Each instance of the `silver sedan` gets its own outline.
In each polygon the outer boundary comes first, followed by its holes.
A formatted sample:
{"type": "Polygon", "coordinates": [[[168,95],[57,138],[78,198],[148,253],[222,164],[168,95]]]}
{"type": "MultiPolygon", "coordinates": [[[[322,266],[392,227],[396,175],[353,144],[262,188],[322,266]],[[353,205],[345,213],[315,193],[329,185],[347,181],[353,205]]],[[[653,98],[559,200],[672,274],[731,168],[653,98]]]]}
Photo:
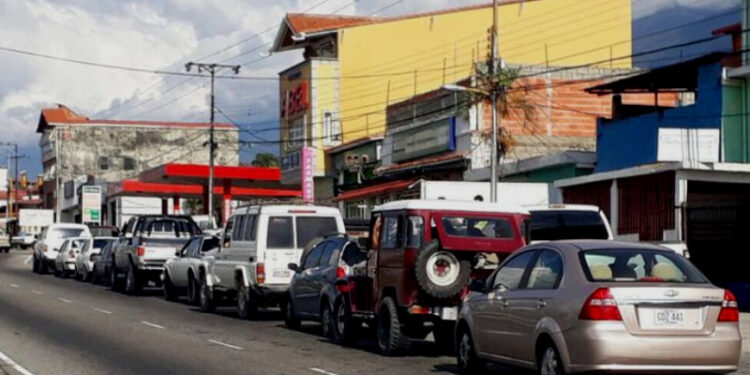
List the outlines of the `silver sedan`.
{"type": "Polygon", "coordinates": [[[655,246],[605,241],[562,241],[529,246],[513,254],[486,281],[475,281],[463,304],[456,330],[458,366],[462,373],[473,373],[487,360],[539,370],[544,375],[594,371],[645,372],[731,372],[737,369],[741,351],[738,304],[732,293],[712,285],[690,262],[670,250],[655,246]]]}

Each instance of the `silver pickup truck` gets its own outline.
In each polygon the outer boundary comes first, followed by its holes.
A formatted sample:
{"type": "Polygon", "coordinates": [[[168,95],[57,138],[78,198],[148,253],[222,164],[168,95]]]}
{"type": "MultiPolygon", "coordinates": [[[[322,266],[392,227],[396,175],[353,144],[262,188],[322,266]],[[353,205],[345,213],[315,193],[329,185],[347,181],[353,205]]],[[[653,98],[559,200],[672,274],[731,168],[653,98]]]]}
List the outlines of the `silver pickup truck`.
{"type": "Polygon", "coordinates": [[[113,290],[123,290],[129,294],[138,294],[149,282],[153,282],[157,288],[161,286],[165,261],[175,256],[175,252],[183,247],[193,236],[201,234],[201,230],[189,216],[161,215],[143,215],[131,218],[126,225],[119,238],[113,246],[112,255],[112,269],[110,273],[111,286],[113,290]]]}

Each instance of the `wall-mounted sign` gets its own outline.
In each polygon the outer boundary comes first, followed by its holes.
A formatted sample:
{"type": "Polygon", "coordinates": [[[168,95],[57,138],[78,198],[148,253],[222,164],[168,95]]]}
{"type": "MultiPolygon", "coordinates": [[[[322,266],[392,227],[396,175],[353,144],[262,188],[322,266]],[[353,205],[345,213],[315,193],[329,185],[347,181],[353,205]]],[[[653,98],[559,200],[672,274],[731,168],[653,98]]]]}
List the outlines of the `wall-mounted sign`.
{"type": "Polygon", "coordinates": [[[674,128],[660,128],[658,132],[658,154],[657,158],[659,162],[675,161],[698,162],[719,162],[719,157],[720,133],[719,129],[696,129],[674,128]]]}
{"type": "Polygon", "coordinates": [[[314,193],[314,184],[315,158],[316,156],[313,148],[309,147],[303,147],[301,151],[302,157],[301,175],[302,199],[308,203],[314,203],[315,198],[314,193]]]}
{"type": "Polygon", "coordinates": [[[82,217],[82,223],[90,223],[101,224],[102,188],[99,186],[83,186],[82,189],[81,205],[82,217]]]}
{"type": "Polygon", "coordinates": [[[281,170],[282,172],[294,170],[300,168],[300,151],[296,151],[282,157],[281,160],[281,170]]]}
{"type": "Polygon", "coordinates": [[[433,122],[414,128],[394,133],[390,135],[393,139],[392,161],[396,163],[448,151],[453,151],[456,149],[455,124],[455,117],[451,117],[433,122]]]}
{"type": "Polygon", "coordinates": [[[292,89],[282,92],[281,103],[281,118],[287,118],[305,110],[309,109],[308,83],[304,81],[292,89]]]}

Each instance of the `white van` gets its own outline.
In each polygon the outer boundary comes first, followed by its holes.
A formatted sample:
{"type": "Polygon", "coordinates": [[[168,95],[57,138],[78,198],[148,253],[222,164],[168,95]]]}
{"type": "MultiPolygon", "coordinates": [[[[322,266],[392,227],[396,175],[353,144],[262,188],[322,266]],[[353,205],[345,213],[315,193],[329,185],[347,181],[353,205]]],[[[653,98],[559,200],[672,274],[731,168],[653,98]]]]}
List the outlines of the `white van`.
{"type": "Polygon", "coordinates": [[[44,229],[34,246],[32,268],[33,272],[42,273],[47,273],[50,267],[54,267],[56,259],[62,245],[66,239],[78,237],[87,238],[92,237],[88,227],[80,224],[69,224],[59,223],[57,224],[52,224],[44,229]]]}
{"type": "Polygon", "coordinates": [[[551,204],[543,206],[524,207],[531,214],[530,239],[532,244],[546,241],[591,239],[600,240],[613,240],[613,233],[610,226],[609,221],[604,213],[598,206],[573,204],[551,204]]]}
{"type": "Polygon", "coordinates": [[[219,250],[204,257],[198,277],[201,307],[203,311],[212,311],[221,300],[236,300],[240,316],[247,319],[257,308],[280,305],[287,291],[294,273],[288,269],[288,263],[299,263],[304,247],[312,240],[332,233],[344,233],[345,229],[340,210],[330,207],[278,205],[280,206],[254,206],[237,209],[225,226],[219,250]]]}

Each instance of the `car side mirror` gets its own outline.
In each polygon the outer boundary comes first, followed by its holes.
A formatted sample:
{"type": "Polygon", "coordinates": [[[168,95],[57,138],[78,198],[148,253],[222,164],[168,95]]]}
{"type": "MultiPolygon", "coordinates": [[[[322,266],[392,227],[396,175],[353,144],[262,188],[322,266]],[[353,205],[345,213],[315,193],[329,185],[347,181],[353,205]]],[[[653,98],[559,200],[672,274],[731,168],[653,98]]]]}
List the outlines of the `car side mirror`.
{"type": "Polygon", "coordinates": [[[300,270],[299,266],[295,263],[289,263],[288,265],[288,269],[295,272],[299,272],[300,270]]]}
{"type": "Polygon", "coordinates": [[[469,286],[469,290],[472,292],[478,292],[482,293],[485,292],[486,288],[486,283],[484,280],[478,279],[474,279],[476,280],[472,280],[469,286]]]}

